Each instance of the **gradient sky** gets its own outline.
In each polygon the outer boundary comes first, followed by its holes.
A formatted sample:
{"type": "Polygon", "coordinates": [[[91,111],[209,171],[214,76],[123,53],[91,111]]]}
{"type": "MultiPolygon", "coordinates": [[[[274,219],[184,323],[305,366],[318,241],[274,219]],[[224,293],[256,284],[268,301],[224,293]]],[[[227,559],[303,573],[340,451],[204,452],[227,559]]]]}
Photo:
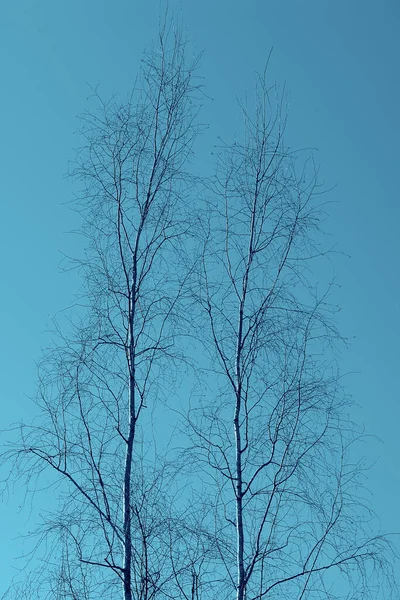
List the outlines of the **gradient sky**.
{"type": "MultiPolygon", "coordinates": [[[[236,99],[252,88],[255,72],[262,70],[271,48],[270,79],[286,85],[289,95],[288,141],[292,147],[315,147],[325,188],[334,188],[325,199],[335,202],[329,209],[331,216],[327,226],[339,248],[350,256],[334,259],[339,288],[334,297],[341,307],[340,322],[341,332],[353,340],[341,363],[347,387],[359,406],[353,416],[382,442],[373,438],[363,447],[369,460],[379,459],[369,472],[371,502],[385,530],[400,532],[399,499],[400,495],[399,436],[400,407],[398,386],[400,321],[399,236],[400,209],[398,200],[400,109],[400,3],[396,0],[186,0],[181,2],[170,0],[169,7],[183,16],[194,51],[204,51],[200,72],[209,100],[201,116],[215,136],[229,137],[234,129],[240,129],[236,99]]],[[[0,3],[0,164],[1,174],[0,253],[1,269],[0,322],[1,428],[33,413],[29,397],[35,393],[35,365],[46,342],[46,331],[51,325],[51,317],[70,303],[79,283],[75,274],[61,274],[58,268],[63,253],[76,255],[79,242],[68,233],[78,222],[65,204],[72,199],[73,187],[64,177],[78,141],[76,115],[87,108],[92,85],[105,97],[115,93],[123,98],[133,85],[143,49],[157,33],[160,2],[151,0],[14,0],[0,3]]],[[[0,510],[0,594],[11,578],[22,543],[15,535],[26,530],[26,511],[18,513],[22,490],[18,490],[0,510]]]]}

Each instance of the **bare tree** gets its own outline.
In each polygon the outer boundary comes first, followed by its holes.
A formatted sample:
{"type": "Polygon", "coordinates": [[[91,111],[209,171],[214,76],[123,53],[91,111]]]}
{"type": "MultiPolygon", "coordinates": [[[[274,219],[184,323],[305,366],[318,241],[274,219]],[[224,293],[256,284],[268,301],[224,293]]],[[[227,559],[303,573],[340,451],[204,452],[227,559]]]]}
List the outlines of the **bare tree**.
{"type": "Polygon", "coordinates": [[[216,543],[220,548],[218,597],[252,600],[268,598],[375,598],[377,591],[371,581],[371,574],[387,575],[385,556],[387,540],[367,532],[370,515],[360,496],[362,466],[353,463],[352,444],[358,434],[346,417],[346,403],[340,385],[331,344],[340,337],[335,328],[326,290],[321,296],[312,281],[312,264],[327,255],[320,247],[319,224],[324,215],[315,198],[318,194],[317,176],[312,157],[300,164],[299,156],[286,146],[283,138],[286,122],[277,88],[268,88],[265,75],[257,80],[255,112],[243,107],[244,139],[222,147],[214,181],[209,187],[207,207],[201,223],[204,241],[197,299],[207,323],[201,320],[201,338],[211,363],[201,374],[209,381],[202,400],[188,414],[194,458],[202,469],[202,479],[210,485],[209,502],[213,514],[216,543]]]}
{"type": "Polygon", "coordinates": [[[83,292],[74,310],[78,316],[66,335],[58,331],[58,341],[41,362],[37,424],[21,426],[21,442],[6,454],[15,460],[15,472],[24,473],[33,488],[37,477],[60,488],[60,510],[54,515],[45,515],[45,534],[56,534],[55,550],[59,562],[48,593],[58,598],[115,598],[121,585],[124,600],[154,598],[171,580],[172,567],[167,573],[168,544],[163,549],[166,532],[174,528],[166,520],[161,491],[165,471],[152,449],[151,417],[144,414],[159,399],[175,376],[174,362],[178,357],[176,338],[182,323],[179,310],[185,279],[182,249],[189,226],[185,205],[190,181],[187,165],[199,127],[195,124],[197,84],[193,80],[196,62],[189,64],[185,57],[185,44],[174,27],[162,27],[157,46],[146,54],[136,87],[128,102],[103,101],[96,94],[100,110],[83,116],[81,133],[84,139],[73,174],[85,187],[76,209],[81,213],[86,244],[85,258],[77,263],[84,279],[83,292]]]}

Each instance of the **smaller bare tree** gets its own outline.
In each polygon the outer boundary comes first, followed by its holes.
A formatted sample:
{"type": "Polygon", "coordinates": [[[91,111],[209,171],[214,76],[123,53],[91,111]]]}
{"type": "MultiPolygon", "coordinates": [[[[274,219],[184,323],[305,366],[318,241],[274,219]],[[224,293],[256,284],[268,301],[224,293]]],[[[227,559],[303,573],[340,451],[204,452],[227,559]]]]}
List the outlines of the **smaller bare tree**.
{"type": "Polygon", "coordinates": [[[258,78],[255,112],[243,108],[245,139],[223,146],[202,224],[205,239],[197,298],[203,313],[200,335],[209,358],[208,383],[201,403],[190,411],[188,419],[193,442],[193,454],[211,488],[209,497],[216,542],[220,549],[218,573],[224,573],[216,596],[240,600],[336,598],[374,598],[376,589],[370,577],[389,575],[386,551],[390,551],[386,538],[368,533],[370,513],[360,496],[361,464],[353,464],[352,445],[358,435],[345,416],[346,408],[332,351],[332,343],[338,338],[326,292],[320,296],[311,281],[312,263],[327,254],[320,248],[319,224],[323,214],[314,199],[318,192],[316,171],[311,157],[299,168],[298,155],[286,146],[283,138],[286,122],[276,88],[269,89],[265,76],[258,78]]]}

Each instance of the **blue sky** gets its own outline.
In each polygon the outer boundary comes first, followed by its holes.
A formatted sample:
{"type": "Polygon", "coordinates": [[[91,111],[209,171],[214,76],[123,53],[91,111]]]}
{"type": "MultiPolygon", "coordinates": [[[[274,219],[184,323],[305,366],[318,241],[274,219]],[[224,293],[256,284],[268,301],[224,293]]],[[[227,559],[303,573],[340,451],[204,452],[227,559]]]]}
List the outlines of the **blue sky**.
{"type": "MultiPolygon", "coordinates": [[[[315,147],[326,187],[335,187],[326,198],[333,202],[327,227],[341,250],[350,256],[335,259],[338,288],[335,299],[341,305],[340,326],[343,333],[353,339],[342,361],[343,372],[351,372],[346,384],[359,406],[353,415],[383,442],[372,439],[365,448],[368,459],[380,458],[369,473],[370,498],[385,530],[400,531],[398,504],[400,485],[398,422],[400,414],[397,374],[399,368],[400,296],[398,259],[400,255],[398,184],[400,113],[400,81],[398,77],[400,6],[396,0],[247,0],[213,0],[169,2],[170,9],[183,14],[193,50],[204,51],[200,72],[209,97],[201,118],[209,124],[212,135],[226,137],[241,126],[235,98],[252,89],[255,71],[262,70],[271,48],[270,79],[286,85],[289,95],[288,141],[292,147],[315,147]]],[[[0,112],[1,137],[0,150],[2,208],[0,221],[1,303],[0,319],[1,427],[32,413],[29,397],[35,390],[35,364],[46,341],[45,330],[51,326],[51,317],[70,303],[79,284],[75,274],[60,274],[58,267],[63,254],[77,254],[77,239],[67,233],[78,223],[65,204],[72,199],[73,187],[64,177],[78,141],[76,115],[88,107],[89,85],[98,87],[104,97],[115,93],[124,97],[134,82],[143,49],[157,33],[160,3],[152,0],[56,0],[14,0],[0,5],[0,69],[1,77],[0,112]]],[[[17,513],[18,495],[0,511],[0,593],[10,579],[12,559],[20,553],[20,541],[13,538],[24,529],[25,518],[17,513]]]]}

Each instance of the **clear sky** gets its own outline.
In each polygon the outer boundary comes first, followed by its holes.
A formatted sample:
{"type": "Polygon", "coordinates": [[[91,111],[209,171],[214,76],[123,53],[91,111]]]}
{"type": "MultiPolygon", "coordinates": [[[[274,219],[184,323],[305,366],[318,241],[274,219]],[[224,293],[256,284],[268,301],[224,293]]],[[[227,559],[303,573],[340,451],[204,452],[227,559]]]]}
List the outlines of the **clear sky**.
{"type": "MultiPolygon", "coordinates": [[[[336,258],[337,281],[341,286],[334,298],[341,304],[340,323],[342,332],[353,340],[342,362],[342,371],[354,373],[346,378],[347,386],[360,407],[354,416],[383,442],[372,441],[364,448],[369,459],[380,458],[368,474],[372,502],[385,530],[400,531],[399,500],[400,495],[399,436],[400,411],[398,377],[400,369],[399,201],[398,197],[400,110],[400,4],[395,0],[187,0],[169,2],[169,7],[183,16],[193,48],[204,53],[199,74],[205,77],[205,91],[212,99],[203,110],[203,120],[210,123],[212,133],[226,137],[240,127],[235,98],[251,90],[255,71],[262,70],[271,48],[270,78],[286,84],[290,99],[288,137],[291,147],[316,147],[326,188],[335,187],[326,199],[334,201],[328,226],[338,247],[352,258],[336,258]]],[[[160,2],[151,0],[14,0],[0,3],[0,163],[1,175],[0,254],[1,273],[0,318],[1,427],[32,413],[28,397],[35,391],[35,367],[53,315],[69,304],[78,285],[76,275],[60,274],[58,267],[63,253],[77,254],[77,239],[66,233],[77,224],[65,203],[72,199],[72,186],[64,177],[76,145],[77,114],[87,108],[91,84],[106,97],[114,93],[124,96],[133,84],[143,49],[156,35],[160,2]]],[[[13,558],[20,553],[20,541],[13,538],[24,529],[24,517],[17,513],[18,496],[0,509],[0,593],[12,575],[13,558]]]]}

